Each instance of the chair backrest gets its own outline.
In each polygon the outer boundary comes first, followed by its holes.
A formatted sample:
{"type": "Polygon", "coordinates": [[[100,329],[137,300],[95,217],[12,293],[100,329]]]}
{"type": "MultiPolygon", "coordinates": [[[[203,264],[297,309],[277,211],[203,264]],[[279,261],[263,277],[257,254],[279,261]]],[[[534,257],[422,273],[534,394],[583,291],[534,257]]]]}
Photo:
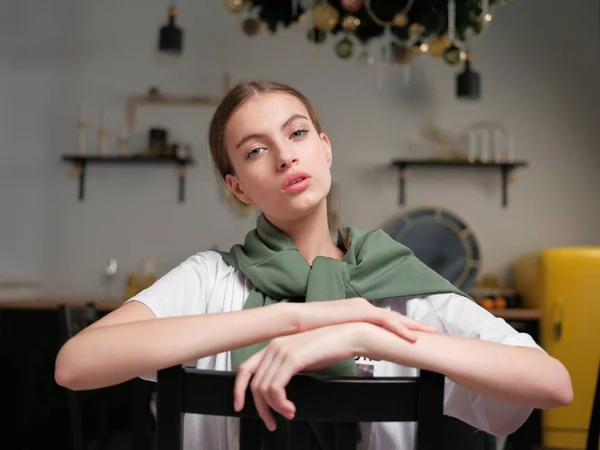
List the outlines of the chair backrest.
{"type": "Polygon", "coordinates": [[[415,450],[437,450],[441,448],[441,431],[443,416],[444,377],[440,374],[423,370],[418,377],[350,378],[330,378],[301,374],[294,376],[286,388],[287,397],[296,405],[296,415],[291,422],[276,413],[275,417],[278,421],[277,431],[269,432],[260,420],[254,405],[251,392],[247,392],[244,410],[236,413],[233,408],[233,390],[236,372],[208,371],[187,367],[177,366],[158,371],[157,384],[157,407],[156,450],[171,450],[182,449],[183,435],[183,413],[240,417],[240,450],[258,449],[299,450],[307,447],[309,422],[328,422],[336,426],[334,450],[356,450],[356,422],[417,422],[415,450]]]}

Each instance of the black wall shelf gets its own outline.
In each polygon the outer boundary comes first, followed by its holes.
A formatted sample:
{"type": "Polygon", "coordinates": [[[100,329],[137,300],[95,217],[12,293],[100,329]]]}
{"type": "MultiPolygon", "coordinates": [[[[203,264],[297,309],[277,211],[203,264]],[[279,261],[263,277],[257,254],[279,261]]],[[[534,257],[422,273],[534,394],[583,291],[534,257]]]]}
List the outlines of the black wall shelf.
{"type": "Polygon", "coordinates": [[[77,170],[78,176],[78,199],[83,202],[85,195],[85,179],[87,167],[90,164],[154,165],[174,166],[180,169],[178,172],[178,196],[180,204],[185,201],[185,167],[189,165],[193,165],[194,161],[190,158],[168,157],[142,156],[120,156],[116,155],[106,156],[67,155],[62,155],[62,160],[71,164],[77,170]]]}
{"type": "Polygon", "coordinates": [[[476,169],[495,169],[500,171],[502,184],[502,205],[505,209],[508,205],[508,184],[509,174],[516,169],[527,166],[527,162],[523,161],[505,162],[487,162],[477,161],[471,162],[464,160],[417,159],[401,159],[392,161],[392,165],[399,170],[399,204],[404,206],[405,200],[405,192],[406,170],[411,167],[430,168],[453,168],[476,169]]]}

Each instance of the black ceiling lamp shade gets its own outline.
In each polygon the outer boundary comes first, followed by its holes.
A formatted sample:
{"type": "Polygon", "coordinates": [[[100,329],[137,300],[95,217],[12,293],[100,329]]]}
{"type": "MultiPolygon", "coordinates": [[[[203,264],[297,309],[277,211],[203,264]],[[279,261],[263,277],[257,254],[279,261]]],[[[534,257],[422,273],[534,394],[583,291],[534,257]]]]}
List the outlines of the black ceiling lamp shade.
{"type": "Polygon", "coordinates": [[[177,26],[176,21],[177,13],[177,9],[175,5],[171,5],[168,10],[168,22],[160,28],[158,46],[159,52],[166,53],[172,55],[178,55],[182,53],[183,49],[183,30],[177,26]]]}
{"type": "Polygon", "coordinates": [[[480,90],[481,84],[480,75],[471,68],[471,62],[468,57],[465,61],[464,70],[457,75],[456,83],[457,95],[459,98],[468,99],[479,99],[481,94],[480,90]]]}

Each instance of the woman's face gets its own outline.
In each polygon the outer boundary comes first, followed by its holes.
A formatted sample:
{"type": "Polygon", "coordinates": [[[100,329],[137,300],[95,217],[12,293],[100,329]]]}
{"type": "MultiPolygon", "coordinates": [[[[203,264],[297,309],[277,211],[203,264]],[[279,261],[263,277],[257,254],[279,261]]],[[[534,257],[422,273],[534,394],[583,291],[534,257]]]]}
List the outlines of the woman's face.
{"type": "Polygon", "coordinates": [[[329,191],[331,184],[330,168],[332,159],[330,142],[325,134],[317,132],[303,103],[292,95],[281,93],[263,93],[249,99],[234,112],[225,128],[225,145],[235,173],[227,176],[226,180],[231,190],[242,202],[255,205],[269,218],[279,218],[283,221],[300,218],[313,210],[323,202],[329,191]]]}

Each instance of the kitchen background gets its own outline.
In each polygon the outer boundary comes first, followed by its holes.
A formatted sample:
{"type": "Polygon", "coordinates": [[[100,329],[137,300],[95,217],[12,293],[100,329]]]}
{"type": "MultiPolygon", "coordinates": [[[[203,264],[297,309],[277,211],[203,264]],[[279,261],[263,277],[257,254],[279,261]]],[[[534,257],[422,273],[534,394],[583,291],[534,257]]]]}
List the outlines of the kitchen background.
{"type": "MultiPolygon", "coordinates": [[[[196,252],[216,247],[226,249],[242,240],[255,223],[255,212],[240,214],[227,200],[210,163],[206,132],[215,104],[195,101],[166,105],[160,102],[143,102],[133,111],[134,127],[126,128],[126,104],[132,97],[144,98],[151,88],[168,99],[170,95],[222,97],[225,85],[261,77],[290,84],[310,97],[333,144],[335,196],[332,208],[340,223],[369,229],[387,225],[401,214],[432,206],[433,215],[440,207],[462,220],[476,238],[456,246],[456,233],[436,247],[442,262],[479,268],[469,283],[507,285],[524,301],[507,311],[486,297],[483,305],[540,341],[547,351],[565,363],[573,376],[576,401],[570,407],[545,413],[543,425],[538,410],[506,449],[531,449],[540,443],[553,448],[584,448],[597,375],[597,326],[600,259],[600,162],[598,112],[600,101],[600,6],[596,0],[536,0],[502,1],[485,33],[469,45],[472,68],[481,75],[481,96],[473,100],[457,97],[456,78],[465,64],[452,65],[428,52],[413,55],[409,65],[379,63],[382,41],[376,38],[364,49],[356,43],[353,56],[343,60],[334,50],[343,33],[315,45],[306,38],[309,22],[270,34],[265,28],[250,38],[241,27],[249,11],[229,11],[239,0],[177,1],[177,23],[184,31],[184,48],[179,57],[166,58],[157,52],[158,30],[166,21],[167,0],[83,2],[70,0],[4,2],[0,23],[0,132],[4,142],[0,157],[0,327],[0,385],[13,387],[0,412],[0,423],[28,448],[34,438],[59,442],[73,430],[66,425],[65,393],[52,380],[53,360],[63,338],[57,317],[58,306],[66,302],[97,302],[106,313],[141,286],[127,286],[130,275],[144,271],[152,281],[196,252]],[[447,167],[409,167],[404,206],[399,204],[399,171],[390,165],[392,160],[441,156],[431,139],[465,138],[464,131],[483,120],[505,127],[512,156],[527,164],[514,172],[508,188],[508,205],[502,206],[501,168],[447,167]],[[185,168],[185,200],[180,203],[177,165],[123,164],[87,164],[84,198],[79,199],[78,172],[63,156],[79,154],[78,121],[87,121],[86,156],[119,155],[118,138],[127,135],[127,152],[131,155],[147,147],[150,128],[167,128],[170,142],[179,142],[196,163],[185,168]],[[571,251],[548,252],[540,265],[539,253],[553,247],[576,247],[571,251]],[[107,129],[105,148],[98,140],[99,129],[107,129]]],[[[375,9],[383,0],[365,1],[375,9]]],[[[392,222],[400,237],[401,222],[392,222]]],[[[441,150],[462,150],[454,145],[441,150]]]]}
{"type": "MultiPolygon", "coordinates": [[[[141,107],[138,112],[130,148],[142,145],[150,126],[166,126],[177,140],[189,143],[197,163],[188,170],[185,204],[178,203],[175,171],[165,167],[91,166],[87,170],[85,200],[77,201],[77,181],[60,155],[77,152],[77,125],[83,102],[90,126],[87,152],[96,153],[98,121],[106,120],[109,130],[108,152],[117,152],[117,139],[129,94],[144,94],[150,86],[159,86],[166,92],[221,95],[224,72],[229,72],[232,82],[263,77],[290,83],[306,93],[315,105],[334,146],[333,178],[339,187],[340,222],[366,228],[379,227],[402,210],[398,204],[398,173],[388,168],[391,158],[416,156],[409,145],[422,141],[421,128],[433,124],[455,134],[480,119],[500,121],[512,132],[515,157],[529,162],[509,189],[509,207],[501,209],[499,172],[455,170],[415,171],[407,184],[406,208],[439,204],[457,213],[472,227],[482,246],[482,271],[506,275],[517,255],[549,246],[599,243],[600,205],[597,201],[600,163],[598,115],[600,70],[597,1],[583,0],[570,4],[556,0],[511,2],[497,9],[488,32],[472,46],[473,66],[482,76],[482,97],[474,102],[455,97],[455,76],[462,69],[426,55],[413,59],[407,87],[400,66],[385,71],[382,85],[377,84],[377,67],[361,67],[355,57],[344,61],[333,52],[334,37],[319,46],[309,43],[303,33],[293,31],[246,37],[239,26],[244,14],[231,14],[221,1],[202,2],[180,1],[178,23],[185,30],[184,53],[174,65],[156,62],[157,27],[165,22],[166,1],[81,3],[72,0],[7,2],[0,29],[0,73],[2,96],[0,130],[4,143],[0,166],[1,204],[0,278],[40,283],[40,296],[94,298],[104,297],[103,271],[109,257],[117,259],[119,269],[114,284],[113,295],[122,295],[126,274],[138,269],[141,260],[152,260],[159,276],[191,254],[215,245],[225,249],[239,241],[254,224],[254,216],[240,217],[224,200],[208,158],[206,131],[213,107],[141,107]]],[[[378,56],[379,44],[372,42],[372,53],[378,56]]]]}

